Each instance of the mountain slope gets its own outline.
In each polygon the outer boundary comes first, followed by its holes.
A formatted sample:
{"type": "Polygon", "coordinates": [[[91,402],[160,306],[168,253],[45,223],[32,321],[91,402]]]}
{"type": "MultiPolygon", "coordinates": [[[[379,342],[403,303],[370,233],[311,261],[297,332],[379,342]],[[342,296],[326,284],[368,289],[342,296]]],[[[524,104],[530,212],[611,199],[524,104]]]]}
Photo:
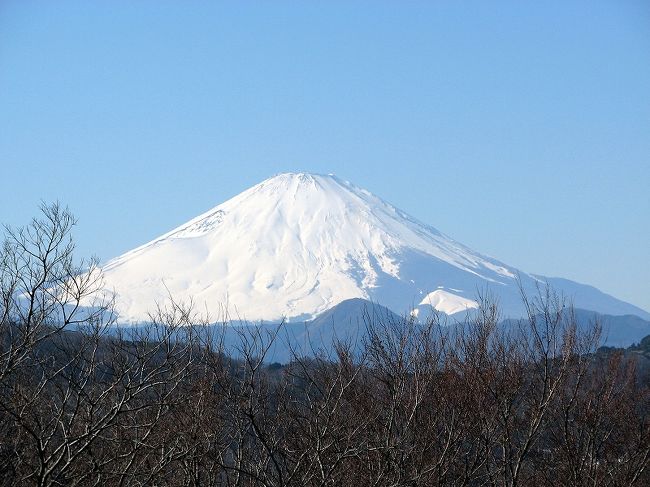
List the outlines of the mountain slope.
{"type": "MultiPolygon", "coordinates": [[[[525,290],[532,290],[542,280],[475,252],[431,227],[420,222],[368,192],[336,177],[301,173],[278,175],[259,184],[166,234],[107,263],[104,269],[107,288],[116,291],[121,321],[143,321],[156,301],[164,301],[170,295],[178,299],[192,299],[199,307],[208,309],[214,319],[223,319],[226,311],[231,318],[302,321],[313,318],[342,301],[352,298],[368,299],[401,313],[415,306],[426,308],[425,298],[430,298],[432,308],[451,314],[473,306],[477,290],[495,293],[508,317],[522,314],[515,277],[519,275],[525,290]]],[[[583,301],[591,303],[586,307],[602,313],[649,315],[642,310],[591,288],[568,281],[565,286],[578,307],[583,301]]]]}

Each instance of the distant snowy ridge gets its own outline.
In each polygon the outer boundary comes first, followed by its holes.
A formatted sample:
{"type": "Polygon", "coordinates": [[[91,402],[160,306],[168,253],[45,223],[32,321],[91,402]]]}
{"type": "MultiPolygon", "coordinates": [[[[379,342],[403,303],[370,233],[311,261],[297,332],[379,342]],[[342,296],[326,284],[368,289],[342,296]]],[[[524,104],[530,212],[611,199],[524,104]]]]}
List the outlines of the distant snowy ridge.
{"type": "MultiPolygon", "coordinates": [[[[476,300],[467,298],[442,289],[437,289],[424,297],[417,307],[412,311],[412,315],[417,317],[421,316],[423,308],[426,314],[430,313],[434,310],[450,315],[471,310],[479,307],[479,303],[476,300]]],[[[459,290],[452,290],[459,294],[463,292],[459,290]]]]}
{"type": "MultiPolygon", "coordinates": [[[[156,302],[164,302],[171,295],[180,300],[192,299],[201,309],[207,309],[215,320],[222,318],[224,308],[237,317],[250,320],[277,320],[283,318],[295,321],[311,319],[346,299],[363,298],[384,305],[399,313],[426,306],[448,314],[460,313],[476,306],[476,291],[488,291],[498,297],[506,316],[519,316],[522,312],[516,280],[518,275],[525,289],[532,290],[543,280],[473,251],[430,226],[422,223],[367,191],[332,175],[289,173],[270,178],[154,240],[108,262],[104,267],[106,287],[117,294],[117,307],[121,320],[127,322],[143,321],[156,302]]],[[[589,287],[566,280],[569,297],[578,305],[583,301],[590,303],[587,309],[610,314],[633,314],[650,318],[646,312],[589,287]]]]}

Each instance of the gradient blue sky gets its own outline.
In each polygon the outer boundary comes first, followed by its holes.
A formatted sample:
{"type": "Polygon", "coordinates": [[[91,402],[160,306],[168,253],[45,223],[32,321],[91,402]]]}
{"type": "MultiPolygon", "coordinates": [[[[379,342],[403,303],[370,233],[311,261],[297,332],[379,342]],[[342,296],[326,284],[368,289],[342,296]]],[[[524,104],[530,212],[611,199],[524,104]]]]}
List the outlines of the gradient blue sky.
{"type": "Polygon", "coordinates": [[[469,246],[529,272],[565,277],[591,284],[650,311],[650,1],[439,2],[343,2],[55,1],[1,0],[0,5],[0,222],[20,226],[36,213],[39,201],[61,200],[80,218],[76,234],[80,255],[94,254],[105,260],[141,244],[272,175],[284,171],[331,172],[362,186],[469,246]]]}

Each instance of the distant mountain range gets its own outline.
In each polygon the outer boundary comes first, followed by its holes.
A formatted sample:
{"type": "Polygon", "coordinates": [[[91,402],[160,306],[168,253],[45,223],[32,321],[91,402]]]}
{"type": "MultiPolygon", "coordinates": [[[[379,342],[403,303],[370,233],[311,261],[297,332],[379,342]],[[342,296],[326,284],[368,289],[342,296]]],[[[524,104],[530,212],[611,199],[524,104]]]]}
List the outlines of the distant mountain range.
{"type": "MultiPolygon", "coordinates": [[[[300,355],[312,355],[316,353],[333,354],[333,345],[337,340],[350,345],[352,349],[362,350],[363,341],[368,338],[367,332],[369,328],[378,324],[383,326],[400,325],[411,317],[400,315],[381,305],[359,298],[353,298],[339,303],[313,320],[304,322],[291,322],[282,324],[272,323],[255,324],[241,323],[219,329],[223,334],[227,350],[235,350],[240,342],[239,334],[243,327],[255,327],[267,337],[277,331],[278,335],[269,353],[269,360],[287,364],[292,358],[293,351],[300,355]]],[[[609,347],[625,348],[638,344],[647,337],[646,342],[650,343],[650,322],[634,315],[612,316],[575,308],[573,312],[579,330],[587,332],[596,322],[601,326],[602,332],[600,344],[609,347]]],[[[447,320],[441,315],[444,332],[454,334],[456,329],[463,328],[467,324],[452,316],[447,320]]],[[[505,319],[498,324],[499,330],[517,333],[520,329],[518,319],[505,319]]]]}
{"type": "Polygon", "coordinates": [[[398,315],[411,312],[420,318],[435,310],[458,318],[477,306],[477,293],[487,293],[497,298],[504,318],[517,318],[524,315],[519,286],[527,293],[536,293],[538,286],[549,284],[580,309],[611,316],[612,327],[621,320],[649,320],[650,313],[589,286],[563,279],[532,275],[472,250],[428,225],[419,221],[367,191],[331,175],[293,173],[278,175],[262,182],[166,234],[109,262],[103,267],[107,289],[116,293],[120,322],[133,323],[145,321],[156,302],[164,302],[171,296],[182,301],[192,299],[199,309],[206,309],[215,321],[227,319],[278,321],[284,318],[290,323],[310,322],[312,334],[339,313],[341,323],[348,321],[345,310],[357,299],[373,302],[398,315]]]}

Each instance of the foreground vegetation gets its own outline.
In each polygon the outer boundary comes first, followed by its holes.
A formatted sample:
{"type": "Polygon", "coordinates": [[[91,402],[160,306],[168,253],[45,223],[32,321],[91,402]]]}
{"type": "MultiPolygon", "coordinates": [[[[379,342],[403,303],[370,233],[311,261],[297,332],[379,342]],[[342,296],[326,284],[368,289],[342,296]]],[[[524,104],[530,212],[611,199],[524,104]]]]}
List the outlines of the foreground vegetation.
{"type": "Polygon", "coordinates": [[[129,333],[114,329],[111,300],[91,300],[102,283],[92,263],[75,265],[69,233],[74,220],[65,209],[44,206],[44,217],[21,230],[8,230],[0,261],[0,485],[106,485],[110,486],[291,485],[406,485],[649,485],[650,449],[648,377],[635,369],[635,353],[600,349],[597,323],[589,333],[579,331],[569,306],[547,289],[525,300],[529,315],[513,333],[499,330],[498,306],[486,297],[467,327],[446,328],[434,319],[423,326],[407,320],[383,320],[368,316],[365,336],[357,343],[334,343],[327,354],[298,355],[287,365],[268,365],[266,355],[274,340],[279,340],[278,329],[242,328],[237,351],[223,349],[220,331],[195,315],[191,307],[172,302],[151,314],[152,326],[129,333]]]}

